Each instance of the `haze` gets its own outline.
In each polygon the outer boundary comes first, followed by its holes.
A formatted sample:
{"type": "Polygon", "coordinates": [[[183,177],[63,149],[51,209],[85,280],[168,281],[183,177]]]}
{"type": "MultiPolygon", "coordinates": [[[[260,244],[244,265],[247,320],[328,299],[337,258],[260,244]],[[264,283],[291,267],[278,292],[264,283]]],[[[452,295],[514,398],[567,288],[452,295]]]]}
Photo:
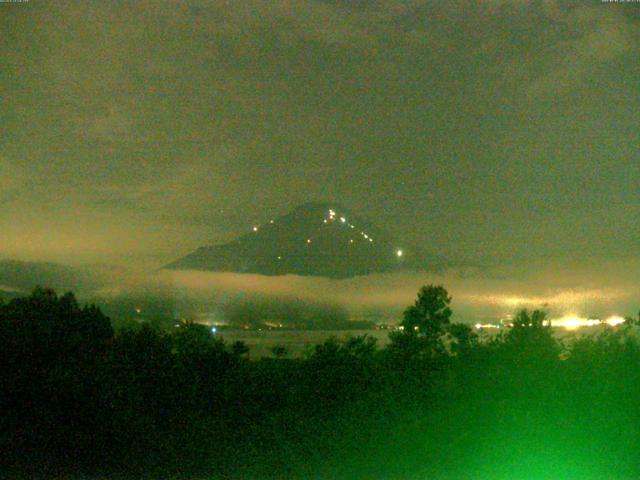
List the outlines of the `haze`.
{"type": "MultiPolygon", "coordinates": [[[[497,292],[490,292],[490,282],[463,295],[527,297],[545,303],[566,291],[593,292],[611,300],[637,283],[640,164],[638,118],[640,110],[640,10],[634,5],[581,1],[356,1],[273,1],[109,2],[35,2],[3,5],[0,20],[2,119],[0,126],[0,257],[54,261],[74,265],[101,263],[152,271],[200,246],[227,241],[276,215],[311,200],[339,201],[410,242],[485,272],[512,271],[497,292]]],[[[418,278],[395,288],[415,290],[418,278]]]]}

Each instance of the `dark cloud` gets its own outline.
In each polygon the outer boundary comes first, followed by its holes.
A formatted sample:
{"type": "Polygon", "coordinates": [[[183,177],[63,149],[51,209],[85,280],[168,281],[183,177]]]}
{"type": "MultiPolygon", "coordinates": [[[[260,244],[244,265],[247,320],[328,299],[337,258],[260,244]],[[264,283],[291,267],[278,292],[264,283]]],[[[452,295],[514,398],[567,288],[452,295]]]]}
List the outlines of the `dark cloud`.
{"type": "Polygon", "coordinates": [[[639,37],[637,9],[599,2],[513,1],[490,0],[435,2],[395,0],[363,1],[255,1],[235,2],[65,2],[0,5],[1,86],[4,92],[0,142],[1,255],[80,262],[96,260],[159,266],[205,243],[227,240],[254,223],[263,221],[309,199],[335,199],[413,241],[454,257],[509,260],[520,257],[637,257],[640,165],[637,148],[639,37]]]}

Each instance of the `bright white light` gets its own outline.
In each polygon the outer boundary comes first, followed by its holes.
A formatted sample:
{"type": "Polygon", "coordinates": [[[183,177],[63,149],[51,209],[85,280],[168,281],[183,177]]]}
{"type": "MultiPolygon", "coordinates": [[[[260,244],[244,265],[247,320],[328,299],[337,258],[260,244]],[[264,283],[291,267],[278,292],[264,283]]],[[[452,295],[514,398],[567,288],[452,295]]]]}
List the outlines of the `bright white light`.
{"type": "Polygon", "coordinates": [[[346,221],[345,217],[340,217],[340,221],[343,223],[347,222],[346,221]]]}
{"type": "Polygon", "coordinates": [[[600,320],[596,319],[581,318],[576,315],[571,314],[564,317],[557,319],[551,319],[551,327],[557,327],[564,328],[570,330],[574,330],[578,328],[585,327],[595,326],[601,324],[600,320]]]}
{"type": "Polygon", "coordinates": [[[257,232],[258,230],[258,226],[254,226],[253,229],[254,232],[257,232]]]}
{"type": "Polygon", "coordinates": [[[283,258],[280,256],[278,256],[277,259],[280,260],[283,258]]]}
{"type": "Polygon", "coordinates": [[[625,318],[618,316],[612,316],[608,318],[603,322],[611,326],[616,326],[621,324],[625,322],[625,318]]]}
{"type": "Polygon", "coordinates": [[[139,314],[141,313],[141,309],[140,308],[136,308],[135,311],[138,315],[139,314]]]}
{"type": "Polygon", "coordinates": [[[367,239],[369,238],[367,234],[363,234],[364,238],[367,239]]]}
{"type": "Polygon", "coordinates": [[[584,325],[585,320],[574,316],[571,316],[558,320],[555,326],[559,326],[568,329],[575,329],[584,325]]]}
{"type": "Polygon", "coordinates": [[[373,242],[373,239],[371,238],[368,239],[370,240],[368,241],[373,242]]]}
{"type": "Polygon", "coordinates": [[[396,255],[399,257],[402,257],[403,255],[403,251],[400,249],[396,251],[396,255]]]}
{"type": "Polygon", "coordinates": [[[353,244],[355,242],[353,241],[355,240],[351,239],[350,238],[349,243],[353,244]]]}
{"type": "Polygon", "coordinates": [[[217,328],[215,326],[211,328],[211,332],[215,334],[217,332],[217,328]]]}
{"type": "Polygon", "coordinates": [[[326,219],[325,220],[324,218],[323,223],[327,224],[325,223],[328,223],[326,219]]]}
{"type": "Polygon", "coordinates": [[[313,241],[310,239],[308,239],[306,240],[307,244],[309,244],[313,241]]]}
{"type": "Polygon", "coordinates": [[[499,329],[500,327],[499,325],[493,324],[486,324],[476,323],[475,326],[475,328],[479,330],[482,329],[499,329]]]}

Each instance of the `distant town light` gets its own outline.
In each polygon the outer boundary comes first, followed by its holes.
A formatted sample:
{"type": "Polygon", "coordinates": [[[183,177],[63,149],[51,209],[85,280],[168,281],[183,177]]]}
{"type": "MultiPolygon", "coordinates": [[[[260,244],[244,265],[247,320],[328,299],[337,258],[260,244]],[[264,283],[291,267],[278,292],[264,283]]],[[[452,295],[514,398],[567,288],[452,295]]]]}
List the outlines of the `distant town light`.
{"type": "Polygon", "coordinates": [[[485,324],[477,323],[473,326],[475,326],[475,328],[479,330],[484,329],[499,329],[500,327],[500,325],[494,324],[485,324]]]}
{"type": "Polygon", "coordinates": [[[312,242],[312,240],[310,239],[308,239],[306,240],[307,244],[313,243],[312,242]]]}
{"type": "Polygon", "coordinates": [[[256,232],[258,231],[258,226],[253,226],[253,231],[256,232]]]}
{"type": "Polygon", "coordinates": [[[403,255],[403,251],[400,249],[399,248],[396,252],[396,254],[398,257],[402,257],[403,255]]]}
{"type": "Polygon", "coordinates": [[[340,221],[343,223],[347,222],[346,221],[346,218],[344,217],[340,217],[340,221]]]}
{"type": "Polygon", "coordinates": [[[625,318],[618,316],[612,316],[607,319],[603,322],[611,326],[616,326],[621,324],[625,322],[625,318]]]}
{"type": "Polygon", "coordinates": [[[556,319],[549,320],[552,327],[557,327],[564,328],[568,330],[574,330],[578,328],[585,327],[590,327],[599,325],[602,323],[599,319],[587,318],[582,318],[574,314],[570,314],[563,317],[556,319]]]}
{"type": "Polygon", "coordinates": [[[211,328],[211,332],[215,334],[217,332],[217,328],[215,326],[211,328]]]}

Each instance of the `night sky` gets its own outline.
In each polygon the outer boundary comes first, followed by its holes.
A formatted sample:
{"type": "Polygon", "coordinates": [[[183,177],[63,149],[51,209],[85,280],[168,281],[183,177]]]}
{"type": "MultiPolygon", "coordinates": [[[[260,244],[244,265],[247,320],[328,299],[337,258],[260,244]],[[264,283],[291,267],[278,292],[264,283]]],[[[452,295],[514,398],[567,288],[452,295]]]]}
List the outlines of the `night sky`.
{"type": "Polygon", "coordinates": [[[435,2],[416,0],[344,0],[43,2],[34,1],[0,4],[0,257],[56,261],[74,264],[94,262],[158,267],[202,245],[227,241],[307,200],[337,201],[401,237],[452,259],[500,264],[523,261],[616,262],[640,259],[640,174],[640,5],[594,1],[458,0],[435,2]]]}

